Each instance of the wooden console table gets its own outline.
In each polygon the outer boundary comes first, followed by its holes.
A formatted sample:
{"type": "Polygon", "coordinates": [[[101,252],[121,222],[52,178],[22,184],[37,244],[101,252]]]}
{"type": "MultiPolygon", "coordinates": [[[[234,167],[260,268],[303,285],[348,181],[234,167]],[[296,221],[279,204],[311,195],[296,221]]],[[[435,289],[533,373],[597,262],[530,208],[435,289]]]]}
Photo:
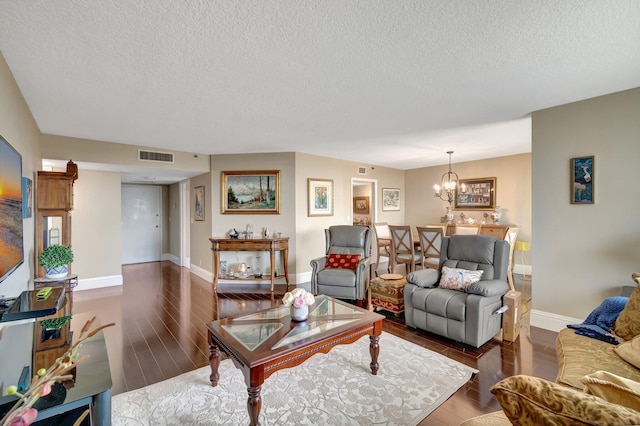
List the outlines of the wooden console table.
{"type": "MultiPolygon", "coordinates": [[[[265,251],[270,253],[270,291],[274,292],[275,266],[275,253],[279,251],[283,253],[283,269],[288,291],[289,287],[288,266],[288,237],[283,238],[263,239],[242,239],[220,238],[210,238],[213,254],[213,267],[214,273],[213,282],[215,291],[217,287],[220,269],[220,251],[250,251],[252,252],[265,251]]],[[[247,279],[252,280],[260,280],[263,278],[243,278],[243,280],[247,279]]]]}

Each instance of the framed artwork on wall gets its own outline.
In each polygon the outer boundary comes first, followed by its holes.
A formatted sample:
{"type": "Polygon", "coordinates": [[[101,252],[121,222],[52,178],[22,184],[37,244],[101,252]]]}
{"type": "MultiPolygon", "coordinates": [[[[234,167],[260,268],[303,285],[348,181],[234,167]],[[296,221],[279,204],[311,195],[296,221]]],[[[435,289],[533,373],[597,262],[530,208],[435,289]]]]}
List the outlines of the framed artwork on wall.
{"type": "Polygon", "coordinates": [[[400,211],[400,188],[382,188],[382,211],[400,211]]]}
{"type": "Polygon", "coordinates": [[[365,196],[359,196],[357,197],[353,197],[353,214],[369,214],[370,210],[370,206],[369,197],[365,196]]]}
{"type": "Polygon", "coordinates": [[[333,179],[328,179],[308,178],[308,217],[323,216],[333,216],[334,212],[333,206],[334,202],[333,197],[333,179]]]}
{"type": "Polygon", "coordinates": [[[221,171],[222,214],[280,214],[280,170],[261,170],[259,171],[221,171]]]}
{"type": "Polygon", "coordinates": [[[194,188],[194,219],[197,221],[205,221],[205,203],[204,205],[205,199],[204,186],[199,186],[194,188]]]}
{"type": "Polygon", "coordinates": [[[22,215],[23,219],[30,218],[32,217],[33,205],[33,184],[31,179],[23,176],[22,179],[22,215]]]}
{"type": "Polygon", "coordinates": [[[459,186],[465,190],[455,193],[454,209],[459,210],[493,210],[496,204],[496,188],[497,180],[494,176],[489,178],[463,179],[459,179],[459,186]]]}
{"type": "Polygon", "coordinates": [[[594,156],[590,156],[586,157],[582,157],[572,158],[570,161],[570,171],[571,175],[570,182],[571,204],[594,204],[594,156]]]}

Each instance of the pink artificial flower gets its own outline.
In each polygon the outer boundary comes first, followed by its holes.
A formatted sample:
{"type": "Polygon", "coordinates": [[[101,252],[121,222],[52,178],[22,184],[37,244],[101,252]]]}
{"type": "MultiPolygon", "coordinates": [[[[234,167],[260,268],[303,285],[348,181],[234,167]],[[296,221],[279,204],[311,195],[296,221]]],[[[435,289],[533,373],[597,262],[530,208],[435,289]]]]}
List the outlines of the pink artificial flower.
{"type": "Polygon", "coordinates": [[[293,305],[295,308],[299,308],[305,306],[305,301],[303,297],[298,297],[294,299],[293,305]]]}
{"type": "Polygon", "coordinates": [[[11,426],[28,426],[32,424],[35,420],[37,416],[37,410],[31,407],[29,407],[19,416],[12,421],[11,426]]]}
{"type": "Polygon", "coordinates": [[[40,396],[44,396],[48,395],[51,391],[52,387],[51,383],[46,383],[43,387],[39,393],[40,396]]]}

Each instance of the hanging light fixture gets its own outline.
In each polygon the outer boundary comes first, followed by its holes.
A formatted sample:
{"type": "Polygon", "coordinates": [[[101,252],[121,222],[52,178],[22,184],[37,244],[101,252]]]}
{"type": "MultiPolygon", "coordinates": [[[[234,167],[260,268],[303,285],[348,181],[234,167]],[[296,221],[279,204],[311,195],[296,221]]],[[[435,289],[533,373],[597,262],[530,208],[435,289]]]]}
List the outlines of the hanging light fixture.
{"type": "Polygon", "coordinates": [[[459,185],[459,178],[457,174],[451,170],[451,156],[454,151],[448,151],[449,159],[449,167],[448,171],[442,175],[440,186],[439,184],[434,185],[435,196],[449,203],[450,208],[451,207],[456,195],[457,189],[461,193],[466,193],[466,185],[463,184],[459,185]]]}

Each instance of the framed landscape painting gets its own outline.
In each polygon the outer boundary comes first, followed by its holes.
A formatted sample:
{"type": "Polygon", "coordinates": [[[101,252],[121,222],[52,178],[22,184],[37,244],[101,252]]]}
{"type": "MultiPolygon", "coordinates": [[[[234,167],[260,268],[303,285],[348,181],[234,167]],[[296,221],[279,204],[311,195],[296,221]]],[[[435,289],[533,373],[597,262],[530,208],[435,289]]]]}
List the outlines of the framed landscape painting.
{"type": "Polygon", "coordinates": [[[280,214],[280,170],[262,170],[260,171],[221,171],[222,214],[280,214]]]}
{"type": "Polygon", "coordinates": [[[382,188],[382,211],[400,211],[400,188],[382,188]]]}
{"type": "Polygon", "coordinates": [[[333,179],[324,179],[308,178],[308,217],[323,216],[333,216],[334,212],[333,205],[333,179]]]}
{"type": "Polygon", "coordinates": [[[594,177],[594,156],[589,156],[587,157],[582,157],[572,158],[570,162],[571,179],[570,180],[571,204],[594,204],[594,185],[593,181],[594,177]]]}
{"type": "Polygon", "coordinates": [[[493,210],[496,203],[496,183],[497,179],[494,176],[489,178],[469,179],[459,179],[459,186],[465,189],[456,193],[455,200],[454,209],[461,210],[493,210]]]}

